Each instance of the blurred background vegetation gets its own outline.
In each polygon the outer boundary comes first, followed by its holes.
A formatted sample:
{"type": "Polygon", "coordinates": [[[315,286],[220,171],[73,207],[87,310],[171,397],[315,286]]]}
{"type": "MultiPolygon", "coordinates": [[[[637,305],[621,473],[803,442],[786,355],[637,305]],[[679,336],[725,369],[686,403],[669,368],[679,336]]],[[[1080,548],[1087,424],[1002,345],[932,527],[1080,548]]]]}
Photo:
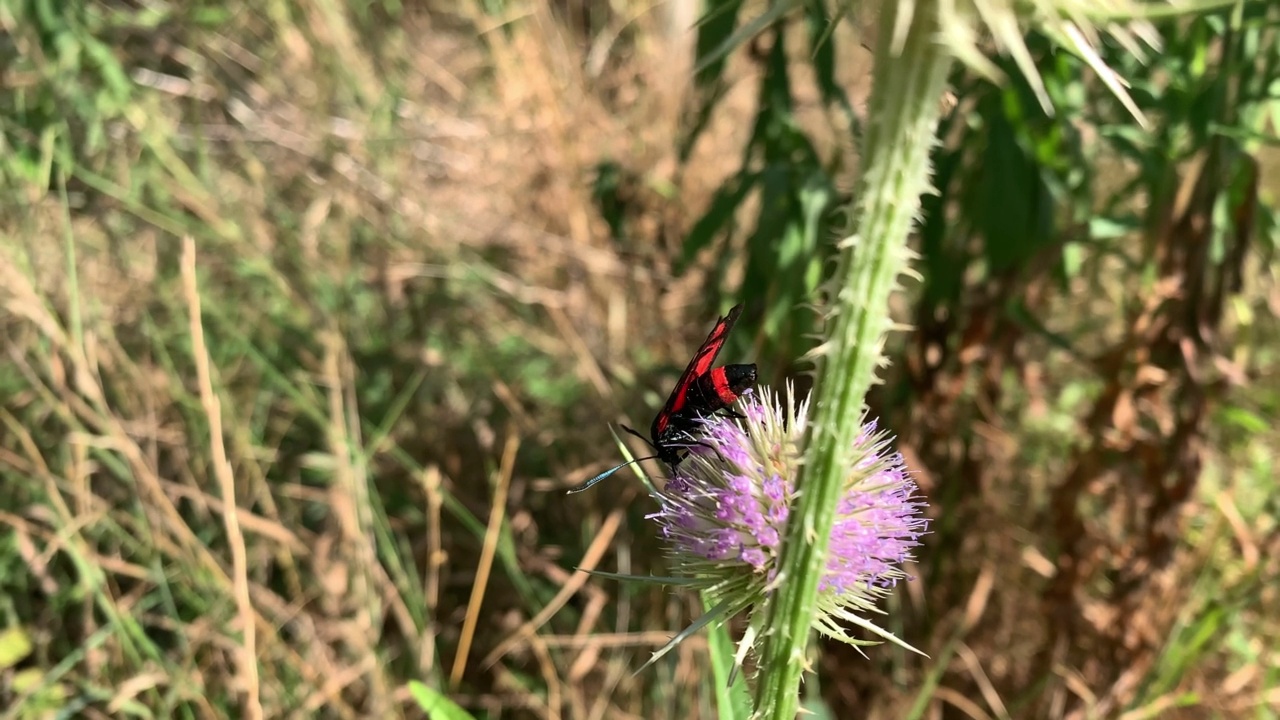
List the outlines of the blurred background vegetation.
{"type": "MultiPolygon", "coordinates": [[[[683,32],[707,9],[693,2],[298,0],[188,2],[0,0],[0,717],[247,717],[246,691],[257,695],[266,717],[423,717],[405,684],[419,679],[482,718],[714,718],[704,639],[696,638],[640,676],[632,670],[700,611],[696,596],[588,578],[574,568],[667,575],[645,514],[655,508],[631,474],[569,498],[562,491],[616,461],[610,423],[645,425],[715,316],[739,298],[748,305],[725,359],[760,363],[763,383],[807,382],[800,356],[813,344],[812,298],[857,169],[856,141],[869,82],[869,18],[810,0],[783,14],[760,2],[716,0],[696,33],[683,32]]],[[[1076,59],[1030,37],[1056,115],[1044,114],[1028,85],[955,74],[917,242],[921,275],[898,300],[885,380],[869,400],[917,473],[935,520],[909,582],[890,603],[890,630],[930,655],[822,645],[809,708],[832,718],[1280,717],[1280,429],[1280,281],[1275,201],[1280,187],[1280,5],[1258,0],[1158,22],[1166,44],[1140,60],[1118,46],[1105,51],[1150,122],[1144,130],[1076,59]]]]}

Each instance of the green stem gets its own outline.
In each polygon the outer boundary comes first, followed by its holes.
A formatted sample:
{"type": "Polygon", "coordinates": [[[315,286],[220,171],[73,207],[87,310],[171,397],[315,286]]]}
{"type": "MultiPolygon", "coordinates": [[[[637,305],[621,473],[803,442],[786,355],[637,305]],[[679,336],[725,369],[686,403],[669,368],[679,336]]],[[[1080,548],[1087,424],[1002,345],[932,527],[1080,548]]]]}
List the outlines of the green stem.
{"type": "Polygon", "coordinates": [[[898,276],[907,269],[911,255],[906,243],[923,194],[929,191],[929,159],[952,57],[938,41],[938,0],[918,0],[913,3],[884,3],[863,152],[863,172],[856,195],[853,231],[844,241],[829,298],[828,343],[820,361],[804,469],[798,482],[801,495],[782,549],[780,582],[768,607],[755,702],[759,718],[794,720],[799,704],[799,690],[832,525],[851,459],[849,453],[860,430],[865,394],[876,379],[885,334],[889,330],[888,302],[898,276]],[[905,8],[913,8],[907,32],[895,48],[895,28],[905,8]]]}

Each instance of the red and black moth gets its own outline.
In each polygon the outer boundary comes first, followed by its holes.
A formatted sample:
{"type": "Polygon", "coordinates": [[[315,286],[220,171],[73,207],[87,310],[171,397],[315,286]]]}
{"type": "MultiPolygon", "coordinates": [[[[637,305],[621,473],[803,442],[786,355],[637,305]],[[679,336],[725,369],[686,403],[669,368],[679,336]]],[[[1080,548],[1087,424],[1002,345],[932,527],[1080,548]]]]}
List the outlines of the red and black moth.
{"type": "Polygon", "coordinates": [[[647,459],[658,459],[675,469],[683,459],[688,448],[702,444],[692,435],[700,419],[719,413],[742,417],[728,409],[745,391],[756,383],[757,369],[755,364],[731,364],[716,368],[712,367],[742,309],[741,303],[733,307],[726,316],[720,318],[689,363],[664,405],[652,422],[649,440],[630,427],[622,426],[625,431],[642,439],[654,447],[656,454],[623,463],[597,475],[568,492],[573,493],[584,491],[625,466],[647,459]]]}

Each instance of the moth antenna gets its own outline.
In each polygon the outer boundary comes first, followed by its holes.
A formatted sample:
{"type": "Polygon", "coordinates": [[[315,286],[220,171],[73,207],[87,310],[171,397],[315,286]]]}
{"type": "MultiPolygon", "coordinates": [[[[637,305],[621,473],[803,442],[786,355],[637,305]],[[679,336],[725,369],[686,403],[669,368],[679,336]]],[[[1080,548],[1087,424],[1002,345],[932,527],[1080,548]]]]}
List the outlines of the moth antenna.
{"type": "Polygon", "coordinates": [[[622,429],[626,432],[640,439],[655,450],[658,449],[649,438],[647,438],[632,428],[624,424],[621,424],[622,429]]]}
{"type": "Polygon", "coordinates": [[[656,459],[656,455],[633,459],[633,460],[620,464],[593,477],[578,487],[566,491],[566,494],[575,494],[586,490],[608,477],[620,469],[629,465],[645,460],[656,459]]]}

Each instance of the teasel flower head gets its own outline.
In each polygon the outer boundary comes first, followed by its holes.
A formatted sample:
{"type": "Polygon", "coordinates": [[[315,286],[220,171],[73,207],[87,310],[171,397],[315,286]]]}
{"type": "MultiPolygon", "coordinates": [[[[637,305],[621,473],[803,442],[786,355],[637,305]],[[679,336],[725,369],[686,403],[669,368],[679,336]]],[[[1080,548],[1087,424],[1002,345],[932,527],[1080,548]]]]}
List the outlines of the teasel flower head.
{"type": "MultiPolygon", "coordinates": [[[[780,551],[792,510],[808,418],[808,400],[797,404],[790,384],[783,397],[765,387],[743,398],[738,406],[745,419],[704,418],[695,446],[663,489],[654,493],[660,509],[648,517],[656,521],[681,583],[701,590],[713,608],[656,655],[654,660],[697,629],[763,603],[786,572],[779,567],[780,551]]],[[[865,616],[876,611],[875,602],[907,576],[902,568],[927,527],[922,501],[900,455],[890,452],[890,437],[869,421],[858,436],[833,525],[824,573],[819,586],[820,612],[814,626],[821,634],[855,645],[869,644],[850,635],[849,624],[901,644],[894,636],[872,624],[865,616]]],[[[753,617],[738,652],[738,664],[763,629],[753,617]]]]}

